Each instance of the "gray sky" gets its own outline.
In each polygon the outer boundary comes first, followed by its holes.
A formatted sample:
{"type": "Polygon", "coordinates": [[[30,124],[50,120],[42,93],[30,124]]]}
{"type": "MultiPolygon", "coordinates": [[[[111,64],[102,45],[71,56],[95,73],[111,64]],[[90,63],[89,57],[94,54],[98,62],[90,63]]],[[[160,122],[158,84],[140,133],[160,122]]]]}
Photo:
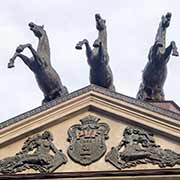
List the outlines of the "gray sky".
{"type": "MultiPolygon", "coordinates": [[[[100,13],[104,19],[105,17],[108,30],[108,49],[110,57],[110,65],[112,69],[114,77],[114,82],[117,92],[133,97],[135,97],[141,81],[142,70],[147,62],[147,57],[150,47],[154,42],[155,35],[162,15],[169,11],[172,12],[172,18],[170,26],[167,32],[167,46],[171,40],[175,40],[180,52],[180,0],[113,0],[109,1],[101,0],[27,0],[7,0],[0,4],[0,37],[1,41],[0,46],[0,81],[1,85],[0,94],[0,121],[4,121],[19,114],[32,109],[40,105],[43,98],[42,92],[39,89],[33,74],[20,59],[16,59],[15,68],[11,69],[7,69],[7,64],[19,44],[31,43],[35,49],[37,45],[37,39],[29,29],[27,25],[31,20],[38,24],[44,24],[49,38],[51,50],[51,60],[54,67],[59,74],[64,85],[66,85],[70,92],[84,87],[89,84],[89,68],[86,61],[85,51],[78,51],[74,48],[76,43],[80,40],[87,38],[92,45],[97,36],[97,32],[95,26],[94,13],[100,13]]],[[[168,77],[166,81],[164,89],[167,100],[173,100],[180,105],[180,57],[171,57],[168,67],[168,77]]],[[[26,55],[31,56],[28,50],[24,50],[26,55]]]]}

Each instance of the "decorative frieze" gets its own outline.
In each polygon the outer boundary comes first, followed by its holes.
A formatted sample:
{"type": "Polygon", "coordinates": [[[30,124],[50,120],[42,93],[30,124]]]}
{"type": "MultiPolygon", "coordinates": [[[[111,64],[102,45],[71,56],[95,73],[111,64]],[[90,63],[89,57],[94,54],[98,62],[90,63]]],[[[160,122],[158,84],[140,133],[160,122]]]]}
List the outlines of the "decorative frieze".
{"type": "Polygon", "coordinates": [[[139,164],[143,164],[150,163],[156,165],[154,164],[160,165],[158,166],[162,168],[165,167],[172,167],[179,163],[180,166],[180,155],[169,149],[162,149],[159,144],[158,146],[155,142],[154,136],[153,134],[142,129],[141,129],[134,127],[128,127],[124,130],[123,137],[123,138],[120,143],[117,147],[112,147],[111,151],[106,155],[105,159],[111,163],[113,165],[119,169],[123,169],[137,166],[139,164]]]}
{"type": "Polygon", "coordinates": [[[11,157],[8,157],[2,160],[0,160],[0,173],[7,174],[11,174],[24,171],[25,170],[30,169],[30,168],[40,172],[41,173],[50,173],[54,171],[56,169],[63,164],[67,162],[67,159],[62,150],[57,149],[55,145],[53,143],[53,138],[52,134],[48,131],[46,131],[42,133],[42,135],[38,134],[32,137],[30,137],[25,141],[23,146],[20,152],[16,153],[16,155],[11,157]]]}

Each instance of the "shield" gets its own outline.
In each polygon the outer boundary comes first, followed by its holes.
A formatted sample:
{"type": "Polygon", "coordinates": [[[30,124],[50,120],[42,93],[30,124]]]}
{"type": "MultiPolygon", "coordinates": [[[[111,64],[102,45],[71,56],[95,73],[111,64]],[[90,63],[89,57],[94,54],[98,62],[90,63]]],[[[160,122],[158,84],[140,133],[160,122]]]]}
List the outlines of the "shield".
{"type": "Polygon", "coordinates": [[[109,126],[105,123],[99,123],[99,119],[93,116],[90,115],[80,120],[81,124],[76,124],[70,127],[68,131],[68,139],[70,142],[70,146],[69,146],[67,151],[70,158],[76,162],[81,164],[82,165],[88,165],[96,161],[102,157],[106,151],[106,147],[105,140],[108,139],[109,126]]]}

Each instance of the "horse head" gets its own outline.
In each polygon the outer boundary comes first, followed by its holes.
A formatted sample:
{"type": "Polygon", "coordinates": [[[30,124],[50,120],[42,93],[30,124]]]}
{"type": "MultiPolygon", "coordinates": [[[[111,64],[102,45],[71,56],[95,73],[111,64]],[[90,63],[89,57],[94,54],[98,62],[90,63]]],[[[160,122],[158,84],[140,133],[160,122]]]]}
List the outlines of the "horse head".
{"type": "Polygon", "coordinates": [[[172,14],[168,12],[165,16],[163,15],[161,19],[162,26],[165,30],[165,28],[169,27],[172,14]]]}
{"type": "Polygon", "coordinates": [[[106,21],[105,20],[101,18],[100,14],[95,14],[96,26],[97,30],[101,31],[105,29],[106,27],[106,21]]]}
{"type": "Polygon", "coordinates": [[[45,32],[43,24],[42,26],[40,25],[36,25],[35,23],[31,22],[27,25],[29,25],[31,31],[33,31],[34,35],[40,39],[46,32],[45,32]]]}

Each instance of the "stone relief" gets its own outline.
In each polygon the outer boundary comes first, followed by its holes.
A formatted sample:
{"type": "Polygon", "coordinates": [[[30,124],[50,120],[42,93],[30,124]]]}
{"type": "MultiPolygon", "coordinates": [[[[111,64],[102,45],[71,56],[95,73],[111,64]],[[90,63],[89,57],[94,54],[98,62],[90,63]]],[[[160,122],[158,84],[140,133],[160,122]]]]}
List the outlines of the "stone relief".
{"type": "Polygon", "coordinates": [[[120,169],[128,168],[137,166],[139,164],[145,164],[150,163],[154,165],[157,165],[162,168],[165,167],[172,167],[179,163],[180,166],[180,155],[169,149],[163,149],[158,145],[156,144],[152,133],[143,130],[138,128],[132,127],[128,127],[124,130],[123,134],[123,138],[120,143],[117,147],[112,147],[111,151],[106,155],[105,160],[108,161],[117,168],[120,169]]]}
{"type": "Polygon", "coordinates": [[[80,120],[81,124],[76,124],[70,127],[68,131],[68,141],[70,142],[70,146],[68,148],[67,152],[71,159],[78,163],[82,165],[88,165],[96,161],[102,157],[105,153],[107,149],[106,148],[105,140],[108,139],[108,133],[110,129],[108,125],[105,123],[99,123],[99,119],[91,115],[88,116],[80,120]]]}
{"type": "Polygon", "coordinates": [[[51,173],[56,169],[63,164],[67,163],[67,159],[62,150],[57,149],[55,145],[52,143],[53,139],[53,138],[52,134],[48,131],[46,131],[42,133],[42,135],[38,134],[32,137],[30,137],[25,141],[23,146],[20,152],[16,153],[16,155],[12,157],[8,157],[2,160],[0,160],[0,173],[5,174],[11,174],[24,171],[25,170],[30,169],[30,168],[40,172],[41,173],[51,173]]]}

